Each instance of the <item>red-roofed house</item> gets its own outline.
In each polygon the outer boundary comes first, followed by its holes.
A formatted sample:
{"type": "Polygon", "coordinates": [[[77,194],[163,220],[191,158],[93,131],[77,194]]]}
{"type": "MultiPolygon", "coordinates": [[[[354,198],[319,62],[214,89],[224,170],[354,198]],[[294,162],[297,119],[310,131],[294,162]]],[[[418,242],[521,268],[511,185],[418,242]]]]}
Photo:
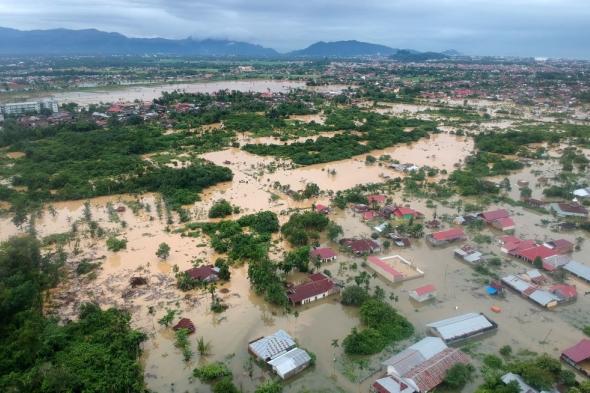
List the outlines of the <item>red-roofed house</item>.
{"type": "Polygon", "coordinates": [[[193,323],[190,319],[186,318],[182,318],[172,329],[176,331],[182,329],[186,329],[189,333],[193,333],[197,330],[196,329],[193,323]]]}
{"type": "Polygon", "coordinates": [[[508,217],[504,218],[502,218],[495,220],[491,222],[491,226],[504,232],[510,232],[515,230],[515,224],[512,218],[508,217]]]}
{"type": "Polygon", "coordinates": [[[464,353],[458,349],[452,348],[446,348],[446,349],[414,368],[403,376],[404,380],[407,384],[415,387],[417,392],[428,392],[443,382],[448,370],[459,363],[466,364],[470,364],[470,358],[464,353]]]}
{"type": "Polygon", "coordinates": [[[556,239],[558,240],[550,241],[546,242],[542,245],[556,251],[556,253],[561,255],[566,254],[572,253],[574,250],[574,244],[571,242],[565,239],[556,239]]]}
{"type": "Polygon", "coordinates": [[[316,204],[315,207],[315,212],[323,214],[327,214],[330,212],[330,208],[327,206],[320,204],[316,204]]]}
{"type": "Polygon", "coordinates": [[[294,286],[288,290],[287,295],[290,302],[294,305],[298,305],[307,304],[339,292],[338,288],[330,278],[322,273],[311,274],[308,278],[310,281],[294,286]]]}
{"type": "Polygon", "coordinates": [[[398,207],[393,210],[393,215],[396,217],[406,219],[412,219],[410,218],[418,219],[423,217],[425,216],[421,213],[411,208],[407,207],[398,207]]]}
{"type": "Polygon", "coordinates": [[[341,239],[340,243],[348,248],[352,252],[357,255],[370,254],[381,251],[380,245],[376,242],[371,239],[341,239]]]}
{"type": "Polygon", "coordinates": [[[194,267],[184,272],[189,275],[192,279],[207,282],[211,282],[219,280],[219,270],[212,265],[206,265],[204,266],[194,267]]]}
{"type": "Polygon", "coordinates": [[[378,194],[374,194],[372,195],[368,195],[367,198],[369,205],[373,205],[377,204],[379,205],[384,204],[386,200],[386,196],[384,195],[378,194]]]}
{"type": "Polygon", "coordinates": [[[573,301],[577,299],[577,290],[575,286],[566,284],[556,284],[549,288],[549,291],[555,295],[559,298],[561,303],[565,303],[573,301]]]}
{"type": "Polygon", "coordinates": [[[510,215],[508,211],[504,209],[500,209],[481,213],[480,215],[487,224],[497,229],[501,230],[505,232],[513,231],[515,228],[515,224],[510,215]]]}
{"type": "Polygon", "coordinates": [[[450,229],[441,231],[433,233],[428,235],[426,239],[434,246],[438,246],[447,244],[456,241],[463,240],[466,238],[464,232],[462,228],[452,228],[450,229]]]}
{"type": "Polygon", "coordinates": [[[405,279],[405,275],[386,262],[379,258],[375,256],[370,256],[367,258],[367,262],[369,265],[371,267],[393,282],[402,281],[405,279]]]}
{"type": "Polygon", "coordinates": [[[323,263],[324,263],[336,260],[336,253],[330,248],[325,247],[323,248],[316,248],[310,251],[310,255],[311,257],[316,259],[323,263]]]}
{"type": "Polygon", "coordinates": [[[409,296],[414,300],[421,303],[428,300],[432,299],[436,297],[436,290],[435,285],[429,284],[424,286],[417,288],[409,292],[409,296]]]}
{"type": "Polygon", "coordinates": [[[565,350],[561,355],[561,359],[587,376],[590,377],[590,339],[582,339],[579,343],[565,350]]]}
{"type": "Polygon", "coordinates": [[[534,262],[535,259],[540,258],[541,260],[559,254],[555,251],[542,245],[536,245],[532,247],[522,250],[518,249],[510,253],[512,255],[516,257],[526,261],[530,263],[534,262]]]}
{"type": "Polygon", "coordinates": [[[506,218],[510,217],[510,215],[508,211],[504,209],[499,209],[497,210],[496,210],[480,213],[480,215],[488,224],[493,222],[494,221],[502,218],[506,218]]]}
{"type": "Polygon", "coordinates": [[[367,211],[363,213],[363,220],[368,221],[372,220],[373,219],[377,216],[377,213],[374,211],[367,211]]]}

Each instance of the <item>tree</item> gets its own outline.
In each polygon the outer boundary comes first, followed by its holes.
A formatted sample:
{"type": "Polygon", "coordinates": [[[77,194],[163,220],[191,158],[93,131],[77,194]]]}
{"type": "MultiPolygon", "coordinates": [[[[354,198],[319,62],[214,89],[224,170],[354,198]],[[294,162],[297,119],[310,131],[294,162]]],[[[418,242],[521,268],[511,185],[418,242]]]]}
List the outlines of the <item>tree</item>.
{"type": "Polygon", "coordinates": [[[231,276],[231,271],[230,273],[229,265],[226,261],[226,260],[222,258],[218,258],[215,263],[215,265],[219,270],[219,274],[218,274],[220,279],[225,281],[229,281],[231,276]]]}
{"type": "Polygon", "coordinates": [[[328,237],[331,241],[335,241],[339,236],[343,234],[343,230],[341,226],[332,222],[330,222],[327,227],[327,231],[328,237]]]}
{"type": "Polygon", "coordinates": [[[459,390],[464,387],[467,383],[471,381],[475,370],[473,366],[469,364],[457,363],[449,369],[447,371],[444,379],[444,383],[448,386],[454,389],[459,390]]]}
{"type": "Polygon", "coordinates": [[[161,259],[165,260],[169,257],[171,248],[170,247],[167,243],[164,242],[160,244],[156,252],[156,256],[161,259]]]}
{"type": "Polygon", "coordinates": [[[520,195],[521,199],[523,199],[530,198],[532,195],[532,190],[528,187],[524,187],[520,189],[520,195]]]}
{"type": "Polygon", "coordinates": [[[336,349],[339,348],[339,340],[337,339],[333,339],[331,343],[331,347],[332,346],[334,350],[333,361],[333,367],[334,367],[333,371],[333,375],[337,374],[336,373],[336,349]]]}
{"type": "Polygon", "coordinates": [[[233,209],[230,203],[223,199],[215,202],[212,206],[209,211],[208,216],[210,218],[218,218],[227,216],[232,214],[233,209]]]}
{"type": "Polygon", "coordinates": [[[541,257],[537,256],[533,261],[533,266],[537,269],[542,269],[543,267],[543,261],[541,257]]]}
{"type": "Polygon", "coordinates": [[[344,288],[341,293],[341,303],[345,305],[359,306],[363,304],[369,297],[368,293],[365,289],[360,286],[356,285],[352,285],[344,288]]]}

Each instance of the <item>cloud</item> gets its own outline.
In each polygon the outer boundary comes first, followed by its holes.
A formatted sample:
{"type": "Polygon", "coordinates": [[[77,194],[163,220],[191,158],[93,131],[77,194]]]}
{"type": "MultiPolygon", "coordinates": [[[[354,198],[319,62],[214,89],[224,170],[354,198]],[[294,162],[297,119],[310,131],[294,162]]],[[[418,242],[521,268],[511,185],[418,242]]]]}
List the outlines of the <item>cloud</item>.
{"type": "Polygon", "coordinates": [[[55,28],[96,28],[107,31],[116,31],[130,36],[181,38],[192,36],[196,38],[227,38],[254,42],[284,51],[303,47],[320,40],[358,39],[397,47],[424,50],[442,50],[452,48],[471,54],[541,56],[590,58],[590,26],[590,1],[584,0],[306,0],[285,2],[278,0],[85,0],[0,0],[0,25],[22,29],[55,28]]]}

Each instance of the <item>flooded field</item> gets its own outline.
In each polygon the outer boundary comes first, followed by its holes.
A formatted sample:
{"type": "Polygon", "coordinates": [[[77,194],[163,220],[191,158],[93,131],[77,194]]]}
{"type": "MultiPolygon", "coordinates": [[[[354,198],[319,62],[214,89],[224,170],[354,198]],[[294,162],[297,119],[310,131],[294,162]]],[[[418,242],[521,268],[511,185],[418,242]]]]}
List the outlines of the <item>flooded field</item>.
{"type": "MultiPolygon", "coordinates": [[[[65,250],[73,255],[67,266],[68,279],[52,292],[46,310],[64,320],[75,318],[81,302],[93,301],[104,307],[120,307],[131,312],[133,326],[145,332],[148,338],[143,347],[142,363],[148,388],[156,392],[210,391],[210,386],[192,378],[192,369],[205,362],[221,360],[231,368],[236,385],[249,392],[272,374],[252,363],[247,351],[247,342],[282,328],[293,336],[301,346],[317,355],[317,365],[285,384],[286,393],[300,393],[305,389],[332,392],[368,391],[370,383],[382,374],[378,369],[379,356],[373,357],[358,384],[351,381],[341,348],[332,347],[332,340],[342,341],[352,328],[359,325],[358,310],[340,305],[336,296],[297,309],[297,313],[288,314],[270,305],[252,291],[249,284],[246,265],[231,267],[231,281],[217,286],[217,294],[229,308],[220,315],[210,312],[211,296],[208,291],[196,290],[181,292],[176,288],[175,269],[185,270],[199,262],[212,263],[220,256],[213,251],[205,235],[185,236],[174,230],[182,227],[174,213],[170,219],[177,224],[168,224],[165,216],[158,217],[158,195],[146,194],[140,196],[122,195],[90,199],[91,216],[105,232],[127,239],[127,249],[116,252],[107,251],[104,239],[92,238],[79,223],[78,239],[67,243],[65,250]],[[175,347],[173,330],[162,326],[157,322],[170,309],[177,310],[177,317],[191,318],[196,327],[196,333],[190,337],[193,358],[188,362],[184,361],[180,350],[175,347]],[[74,269],[82,259],[100,263],[100,268],[91,274],[79,276],[74,269]],[[170,257],[163,262],[154,254],[161,242],[171,245],[170,257]],[[196,341],[201,336],[211,345],[210,355],[198,355],[196,341]],[[132,277],[146,278],[147,285],[134,288],[129,284],[132,277]]],[[[555,311],[547,311],[508,290],[505,298],[490,297],[485,290],[487,278],[453,256],[454,246],[434,248],[421,239],[412,241],[412,247],[401,249],[393,246],[379,255],[400,255],[425,273],[422,277],[394,284],[376,276],[371,279],[371,289],[378,285],[385,290],[387,300],[415,325],[415,340],[427,334],[425,324],[468,312],[482,312],[499,324],[498,334],[474,341],[473,351],[483,353],[495,353],[504,345],[557,356],[561,350],[581,338],[580,326],[590,324],[590,286],[575,279],[566,280],[577,287],[579,296],[575,303],[558,307],[555,311]],[[408,292],[427,283],[437,287],[437,300],[419,305],[409,298],[408,292]],[[491,306],[499,306],[503,311],[493,314],[491,306]]],[[[281,223],[286,221],[290,209],[308,209],[316,202],[330,204],[328,196],[298,202],[276,189],[275,184],[289,185],[292,190],[300,190],[312,181],[325,191],[337,191],[404,175],[384,165],[364,163],[366,154],[345,160],[299,168],[289,161],[254,155],[236,148],[200,155],[215,164],[229,167],[234,174],[234,180],[205,189],[200,201],[187,207],[194,221],[205,221],[211,204],[222,198],[239,207],[242,215],[269,209],[278,214],[281,223]]],[[[473,139],[450,134],[451,128],[414,143],[371,152],[374,157],[388,155],[394,160],[451,171],[473,151],[473,139]]],[[[556,233],[551,230],[552,217],[520,207],[501,205],[510,211],[516,223],[516,236],[541,240],[564,238],[574,243],[588,241],[588,235],[580,231],[556,233]]],[[[85,214],[84,200],[47,205],[35,219],[35,229],[39,237],[68,232],[85,214]]],[[[535,198],[542,198],[541,178],[551,178],[560,171],[559,163],[552,159],[534,163],[508,177],[513,188],[507,194],[513,199],[519,199],[518,180],[528,182],[535,198]]],[[[475,246],[486,254],[499,256],[503,261],[495,271],[498,275],[520,273],[530,269],[529,265],[504,256],[495,240],[503,234],[486,228],[480,232],[491,240],[475,246]]],[[[379,220],[366,223],[352,209],[336,210],[328,216],[343,228],[345,237],[368,237],[379,220]]],[[[363,265],[364,259],[350,256],[340,250],[337,261],[324,265],[339,282],[348,283],[361,271],[373,272],[363,265]]],[[[456,215],[458,210],[442,203],[408,198],[399,193],[390,195],[394,203],[407,204],[425,214],[426,220],[456,215]]],[[[17,229],[7,216],[0,218],[0,241],[27,231],[27,223],[17,229]]],[[[270,254],[276,261],[291,247],[277,235],[270,254]]],[[[280,143],[274,138],[256,138],[246,135],[238,143],[280,143]]],[[[590,255],[582,249],[573,253],[573,259],[590,265],[590,255]]],[[[295,272],[286,278],[292,282],[300,281],[304,275],[295,272]]],[[[321,244],[339,250],[339,246],[322,238],[321,244]]],[[[16,153],[9,158],[20,158],[16,153]]]]}
{"type": "Polygon", "coordinates": [[[245,80],[239,81],[198,82],[192,83],[164,84],[157,85],[116,87],[107,89],[93,89],[77,91],[56,93],[50,95],[60,102],[73,102],[83,106],[87,105],[120,101],[125,102],[130,102],[135,100],[148,101],[161,97],[162,93],[177,90],[183,90],[189,93],[212,93],[221,90],[230,90],[258,92],[287,92],[291,89],[298,88],[304,88],[305,84],[301,82],[270,80],[245,80]]]}

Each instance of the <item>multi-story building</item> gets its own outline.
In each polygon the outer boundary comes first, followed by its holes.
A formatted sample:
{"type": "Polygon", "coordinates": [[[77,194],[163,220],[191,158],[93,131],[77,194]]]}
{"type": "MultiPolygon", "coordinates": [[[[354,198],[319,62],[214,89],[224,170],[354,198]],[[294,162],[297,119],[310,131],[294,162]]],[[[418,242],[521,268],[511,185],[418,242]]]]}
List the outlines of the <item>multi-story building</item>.
{"type": "Polygon", "coordinates": [[[25,102],[9,103],[3,104],[0,108],[2,109],[2,113],[8,115],[13,115],[27,113],[40,113],[44,109],[50,110],[51,112],[56,113],[58,112],[58,102],[52,99],[35,101],[25,102]]]}

